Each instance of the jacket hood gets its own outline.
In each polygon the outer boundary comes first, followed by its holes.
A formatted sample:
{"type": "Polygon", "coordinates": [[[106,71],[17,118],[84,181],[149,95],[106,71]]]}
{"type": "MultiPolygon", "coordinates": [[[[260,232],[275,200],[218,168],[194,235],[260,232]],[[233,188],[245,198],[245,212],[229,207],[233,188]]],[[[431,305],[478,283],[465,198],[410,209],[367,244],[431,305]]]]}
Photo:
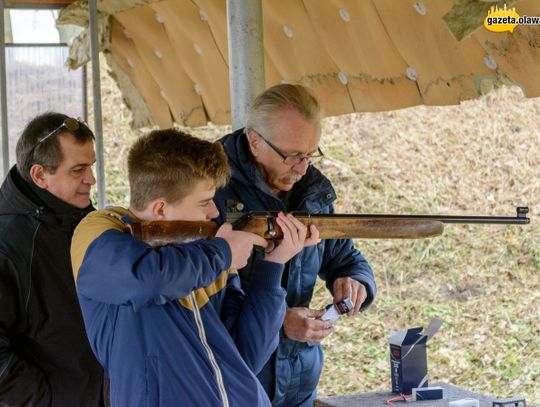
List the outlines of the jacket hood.
{"type": "MultiPolygon", "coordinates": [[[[263,192],[269,195],[274,196],[254,163],[244,131],[244,129],[240,129],[223,137],[220,141],[223,145],[229,158],[229,163],[233,171],[232,177],[239,182],[248,185],[254,185],[263,192]]],[[[331,203],[336,199],[336,194],[328,178],[321,173],[317,168],[310,164],[306,173],[294,186],[289,195],[292,208],[298,208],[307,200],[319,201],[322,199],[327,204],[331,203]]]]}
{"type": "Polygon", "coordinates": [[[14,165],[9,172],[4,182],[0,188],[0,214],[27,214],[35,212],[39,210],[40,205],[38,204],[21,191],[21,186],[24,181],[18,172],[18,171],[14,165]]]}

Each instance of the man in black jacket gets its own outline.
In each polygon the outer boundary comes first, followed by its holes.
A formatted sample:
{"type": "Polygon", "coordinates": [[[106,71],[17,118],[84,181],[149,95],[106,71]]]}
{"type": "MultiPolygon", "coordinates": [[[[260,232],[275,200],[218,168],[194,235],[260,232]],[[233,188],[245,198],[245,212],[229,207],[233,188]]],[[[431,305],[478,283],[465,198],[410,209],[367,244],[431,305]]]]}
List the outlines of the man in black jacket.
{"type": "Polygon", "coordinates": [[[95,181],[92,170],[95,159],[92,131],[83,123],[60,113],[46,113],[35,118],[28,123],[16,147],[17,165],[11,169],[0,189],[0,406],[65,407],[95,407],[103,405],[102,394],[103,373],[91,350],[87,339],[75,290],[70,259],[70,248],[72,232],[81,219],[93,209],[90,200],[90,190],[95,181]]]}

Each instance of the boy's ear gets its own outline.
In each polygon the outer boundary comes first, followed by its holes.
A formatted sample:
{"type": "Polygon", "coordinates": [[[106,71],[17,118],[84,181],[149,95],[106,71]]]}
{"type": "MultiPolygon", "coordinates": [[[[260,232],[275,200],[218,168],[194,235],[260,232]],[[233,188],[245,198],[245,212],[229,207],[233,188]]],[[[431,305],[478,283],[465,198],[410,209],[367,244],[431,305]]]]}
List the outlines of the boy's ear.
{"type": "Polygon", "coordinates": [[[148,209],[149,209],[152,216],[153,220],[163,220],[165,216],[164,210],[167,204],[165,198],[158,198],[150,202],[148,209]]]}

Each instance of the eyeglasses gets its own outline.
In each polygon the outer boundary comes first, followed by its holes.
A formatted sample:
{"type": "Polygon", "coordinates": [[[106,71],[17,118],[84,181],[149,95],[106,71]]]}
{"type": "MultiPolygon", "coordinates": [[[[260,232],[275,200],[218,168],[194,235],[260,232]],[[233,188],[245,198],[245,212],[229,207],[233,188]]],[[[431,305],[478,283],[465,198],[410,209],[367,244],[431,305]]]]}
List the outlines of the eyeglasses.
{"type": "Polygon", "coordinates": [[[300,163],[305,160],[309,163],[315,160],[322,158],[324,154],[320,148],[317,148],[317,152],[310,155],[300,155],[302,154],[289,155],[285,153],[273,144],[260,133],[252,129],[252,130],[262,138],[267,145],[271,147],[283,160],[283,163],[290,166],[294,166],[300,163]]]}
{"type": "Polygon", "coordinates": [[[34,153],[37,147],[47,140],[55,136],[60,133],[65,129],[70,132],[76,132],[84,122],[82,119],[76,119],[68,117],[69,118],[65,118],[61,125],[59,126],[44,137],[39,140],[30,150],[27,155],[27,163],[32,163],[34,153]]]}
{"type": "Polygon", "coordinates": [[[48,139],[60,133],[64,128],[71,132],[74,132],[78,130],[80,126],[81,121],[73,118],[67,117],[69,118],[64,119],[63,123],[44,137],[38,141],[34,147],[34,148],[48,139]]]}

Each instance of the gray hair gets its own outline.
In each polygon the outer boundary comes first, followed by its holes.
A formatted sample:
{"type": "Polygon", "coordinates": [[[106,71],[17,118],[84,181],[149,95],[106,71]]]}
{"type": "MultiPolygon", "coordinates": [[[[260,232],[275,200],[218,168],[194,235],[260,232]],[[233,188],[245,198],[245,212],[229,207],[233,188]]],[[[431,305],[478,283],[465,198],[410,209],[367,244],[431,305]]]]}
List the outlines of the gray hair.
{"type": "Polygon", "coordinates": [[[292,109],[296,111],[306,120],[310,122],[318,122],[322,119],[323,113],[319,102],[313,94],[306,87],[296,84],[279,84],[269,88],[257,96],[251,105],[247,115],[245,128],[246,134],[251,129],[258,130],[264,133],[266,137],[271,137],[270,129],[274,128],[274,123],[278,114],[287,109],[292,109]]]}

